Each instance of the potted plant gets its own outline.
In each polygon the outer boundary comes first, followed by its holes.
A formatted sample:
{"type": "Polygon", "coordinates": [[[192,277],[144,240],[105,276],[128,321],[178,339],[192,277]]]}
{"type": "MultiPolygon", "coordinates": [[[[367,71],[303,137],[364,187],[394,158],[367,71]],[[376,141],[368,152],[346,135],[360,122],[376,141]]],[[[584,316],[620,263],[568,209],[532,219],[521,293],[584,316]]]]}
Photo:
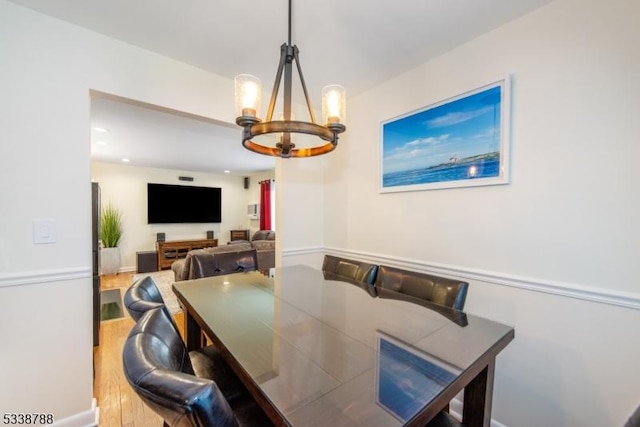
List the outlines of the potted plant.
{"type": "Polygon", "coordinates": [[[102,246],[100,253],[100,265],[102,274],[115,274],[119,271],[120,265],[120,252],[117,246],[122,236],[122,216],[119,210],[110,203],[101,211],[99,233],[102,246]]]}

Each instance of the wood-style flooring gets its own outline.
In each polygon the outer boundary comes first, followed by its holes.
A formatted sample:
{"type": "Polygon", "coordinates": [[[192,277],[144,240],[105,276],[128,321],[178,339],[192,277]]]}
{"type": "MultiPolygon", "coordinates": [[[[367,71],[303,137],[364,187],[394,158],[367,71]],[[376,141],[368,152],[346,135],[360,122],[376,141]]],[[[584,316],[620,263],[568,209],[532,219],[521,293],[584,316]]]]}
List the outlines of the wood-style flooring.
{"type": "MultiPolygon", "coordinates": [[[[99,426],[110,427],[130,426],[141,427],[151,426],[158,427],[163,426],[163,420],[146,406],[131,388],[123,374],[122,359],[123,344],[135,322],[127,315],[126,310],[123,318],[101,321],[99,346],[94,348],[94,364],[95,368],[94,393],[100,413],[99,426]]],[[[116,275],[102,276],[100,282],[101,290],[120,288],[122,296],[132,282],[133,273],[121,273],[116,275]]],[[[182,328],[183,322],[183,313],[175,314],[177,324],[182,328]]]]}

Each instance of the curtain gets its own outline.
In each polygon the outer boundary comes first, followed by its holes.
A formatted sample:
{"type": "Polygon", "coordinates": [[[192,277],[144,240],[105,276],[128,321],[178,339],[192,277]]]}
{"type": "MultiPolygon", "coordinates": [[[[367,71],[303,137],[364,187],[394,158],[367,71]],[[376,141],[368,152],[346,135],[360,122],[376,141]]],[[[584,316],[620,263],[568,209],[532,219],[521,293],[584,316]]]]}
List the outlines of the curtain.
{"type": "Polygon", "coordinates": [[[271,205],[271,180],[260,181],[260,230],[272,230],[271,205]]]}

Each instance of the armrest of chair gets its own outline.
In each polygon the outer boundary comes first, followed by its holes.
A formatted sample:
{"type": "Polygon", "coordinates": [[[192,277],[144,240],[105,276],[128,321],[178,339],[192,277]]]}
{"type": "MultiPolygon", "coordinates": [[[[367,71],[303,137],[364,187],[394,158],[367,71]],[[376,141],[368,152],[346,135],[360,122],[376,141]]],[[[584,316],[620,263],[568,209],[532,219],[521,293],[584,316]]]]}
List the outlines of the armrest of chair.
{"type": "Polygon", "coordinates": [[[174,272],[174,278],[176,282],[179,281],[187,280],[188,272],[186,269],[186,259],[180,259],[173,262],[170,269],[174,272]]]}

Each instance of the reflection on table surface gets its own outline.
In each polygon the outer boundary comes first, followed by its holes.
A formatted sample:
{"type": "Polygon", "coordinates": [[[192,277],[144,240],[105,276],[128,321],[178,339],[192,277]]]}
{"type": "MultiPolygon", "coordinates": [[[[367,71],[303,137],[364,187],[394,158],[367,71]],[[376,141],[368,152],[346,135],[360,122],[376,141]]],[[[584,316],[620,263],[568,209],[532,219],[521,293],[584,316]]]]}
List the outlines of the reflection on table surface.
{"type": "Polygon", "coordinates": [[[176,283],[173,287],[190,315],[194,313],[209,336],[227,349],[235,363],[255,382],[264,396],[290,425],[348,425],[387,426],[402,425],[427,405],[462,372],[470,366],[492,346],[513,331],[510,327],[471,315],[466,315],[466,327],[426,307],[402,301],[374,298],[365,289],[346,282],[325,279],[321,271],[305,266],[292,266],[276,270],[274,279],[256,272],[220,276],[176,283]],[[419,390],[400,394],[385,392],[385,388],[408,384],[409,379],[419,390]],[[402,373],[394,370],[400,361],[408,365],[402,373]]]}
{"type": "Polygon", "coordinates": [[[425,406],[432,400],[461,373],[461,370],[424,352],[418,350],[383,333],[378,333],[378,351],[376,393],[379,404],[403,422],[409,421],[425,406]]]}

